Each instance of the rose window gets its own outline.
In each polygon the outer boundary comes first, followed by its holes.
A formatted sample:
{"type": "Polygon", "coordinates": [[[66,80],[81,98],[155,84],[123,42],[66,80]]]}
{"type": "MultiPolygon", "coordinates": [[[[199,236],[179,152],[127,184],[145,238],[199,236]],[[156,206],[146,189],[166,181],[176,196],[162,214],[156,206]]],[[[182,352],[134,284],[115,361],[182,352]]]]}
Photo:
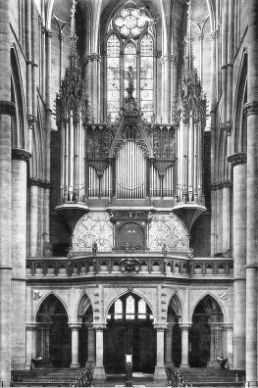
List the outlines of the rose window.
{"type": "Polygon", "coordinates": [[[127,37],[131,36],[132,37],[136,38],[140,36],[141,32],[146,28],[147,24],[147,23],[150,19],[146,12],[142,9],[126,8],[128,9],[125,9],[121,10],[120,14],[116,18],[114,22],[116,29],[120,32],[122,36],[127,37]]]}

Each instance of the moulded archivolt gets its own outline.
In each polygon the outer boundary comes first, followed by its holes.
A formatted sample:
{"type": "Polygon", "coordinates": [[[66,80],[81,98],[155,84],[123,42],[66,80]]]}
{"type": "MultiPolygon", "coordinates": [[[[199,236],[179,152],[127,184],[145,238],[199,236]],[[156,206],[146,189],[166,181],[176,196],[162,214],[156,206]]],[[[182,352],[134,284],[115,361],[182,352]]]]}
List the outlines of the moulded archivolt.
{"type": "Polygon", "coordinates": [[[111,222],[107,213],[101,212],[92,212],[83,216],[77,223],[74,231],[73,238],[73,251],[91,251],[92,249],[93,243],[97,243],[97,247],[98,251],[111,251],[113,246],[113,226],[111,222]]]}
{"type": "Polygon", "coordinates": [[[186,228],[176,215],[172,214],[168,214],[164,215],[159,214],[153,216],[149,228],[149,247],[150,251],[161,251],[165,244],[168,251],[181,251],[188,250],[189,241],[186,228]]]}

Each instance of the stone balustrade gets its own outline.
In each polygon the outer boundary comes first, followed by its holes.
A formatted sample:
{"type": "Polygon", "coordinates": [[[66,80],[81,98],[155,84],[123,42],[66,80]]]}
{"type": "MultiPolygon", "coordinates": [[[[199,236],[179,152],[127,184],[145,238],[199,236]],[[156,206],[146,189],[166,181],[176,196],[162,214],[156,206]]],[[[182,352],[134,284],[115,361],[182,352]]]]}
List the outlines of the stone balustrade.
{"type": "Polygon", "coordinates": [[[139,277],[143,276],[154,277],[175,278],[201,278],[206,277],[231,279],[233,275],[233,260],[229,258],[198,258],[190,259],[181,255],[176,255],[148,254],[102,254],[98,253],[97,256],[77,256],[70,258],[63,257],[59,258],[35,258],[27,260],[27,278],[51,278],[64,277],[66,278],[102,276],[108,277],[113,276],[130,276],[139,277]]]}

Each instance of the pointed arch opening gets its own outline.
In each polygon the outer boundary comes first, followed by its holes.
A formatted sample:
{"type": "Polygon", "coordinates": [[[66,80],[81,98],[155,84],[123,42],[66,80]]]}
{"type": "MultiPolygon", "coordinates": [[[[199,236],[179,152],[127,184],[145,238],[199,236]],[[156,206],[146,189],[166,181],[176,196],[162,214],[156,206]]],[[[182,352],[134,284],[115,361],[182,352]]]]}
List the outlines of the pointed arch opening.
{"type": "Polygon", "coordinates": [[[70,330],[68,324],[68,314],[62,302],[53,294],[46,297],[39,308],[36,316],[36,320],[38,324],[36,346],[36,357],[41,359],[43,365],[57,367],[68,367],[70,364],[71,347],[70,334],[70,330]]]}
{"type": "Polygon", "coordinates": [[[93,311],[91,303],[87,295],[83,294],[80,301],[78,308],[78,322],[81,322],[81,325],[79,333],[79,363],[81,367],[85,366],[87,362],[89,363],[93,363],[95,359],[95,354],[93,353],[95,340],[95,332],[92,325],[93,317],[93,311]]]}
{"type": "Polygon", "coordinates": [[[12,139],[12,147],[15,148],[26,149],[27,144],[26,144],[25,121],[25,97],[23,91],[22,80],[18,58],[15,47],[11,48],[11,100],[15,107],[15,112],[13,116],[11,121],[12,139]]]}
{"type": "Polygon", "coordinates": [[[179,325],[182,315],[182,308],[181,303],[176,293],[171,299],[168,307],[167,318],[168,326],[166,332],[166,346],[165,359],[166,365],[173,365],[179,367],[181,363],[181,330],[179,325]]]}
{"type": "Polygon", "coordinates": [[[153,315],[151,309],[144,299],[133,293],[126,293],[114,301],[108,311],[107,318],[107,330],[105,331],[104,346],[104,364],[107,373],[125,373],[125,354],[132,354],[133,366],[133,372],[153,373],[156,362],[156,334],[153,325],[153,315]]]}
{"type": "Polygon", "coordinates": [[[204,367],[217,365],[217,357],[222,355],[226,357],[226,351],[223,347],[223,326],[224,318],[222,310],[218,302],[210,295],[207,295],[199,301],[194,310],[192,318],[192,326],[189,335],[189,363],[191,367],[204,367]]]}

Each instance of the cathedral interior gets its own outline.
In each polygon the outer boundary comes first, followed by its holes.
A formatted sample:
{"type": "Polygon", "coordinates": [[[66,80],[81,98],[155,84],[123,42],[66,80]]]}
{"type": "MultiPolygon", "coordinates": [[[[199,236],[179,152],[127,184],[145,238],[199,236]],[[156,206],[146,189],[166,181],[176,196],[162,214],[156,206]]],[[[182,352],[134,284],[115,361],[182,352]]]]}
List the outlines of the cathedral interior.
{"type": "Polygon", "coordinates": [[[218,357],[226,358],[229,369],[243,374],[247,386],[258,386],[257,254],[258,190],[258,0],[0,0],[0,385],[8,386],[15,371],[30,371],[32,367],[59,368],[77,371],[91,364],[95,381],[104,381],[110,376],[126,372],[126,355],[131,357],[132,372],[150,374],[156,382],[166,380],[166,367],[184,370],[218,368],[218,357]]]}

